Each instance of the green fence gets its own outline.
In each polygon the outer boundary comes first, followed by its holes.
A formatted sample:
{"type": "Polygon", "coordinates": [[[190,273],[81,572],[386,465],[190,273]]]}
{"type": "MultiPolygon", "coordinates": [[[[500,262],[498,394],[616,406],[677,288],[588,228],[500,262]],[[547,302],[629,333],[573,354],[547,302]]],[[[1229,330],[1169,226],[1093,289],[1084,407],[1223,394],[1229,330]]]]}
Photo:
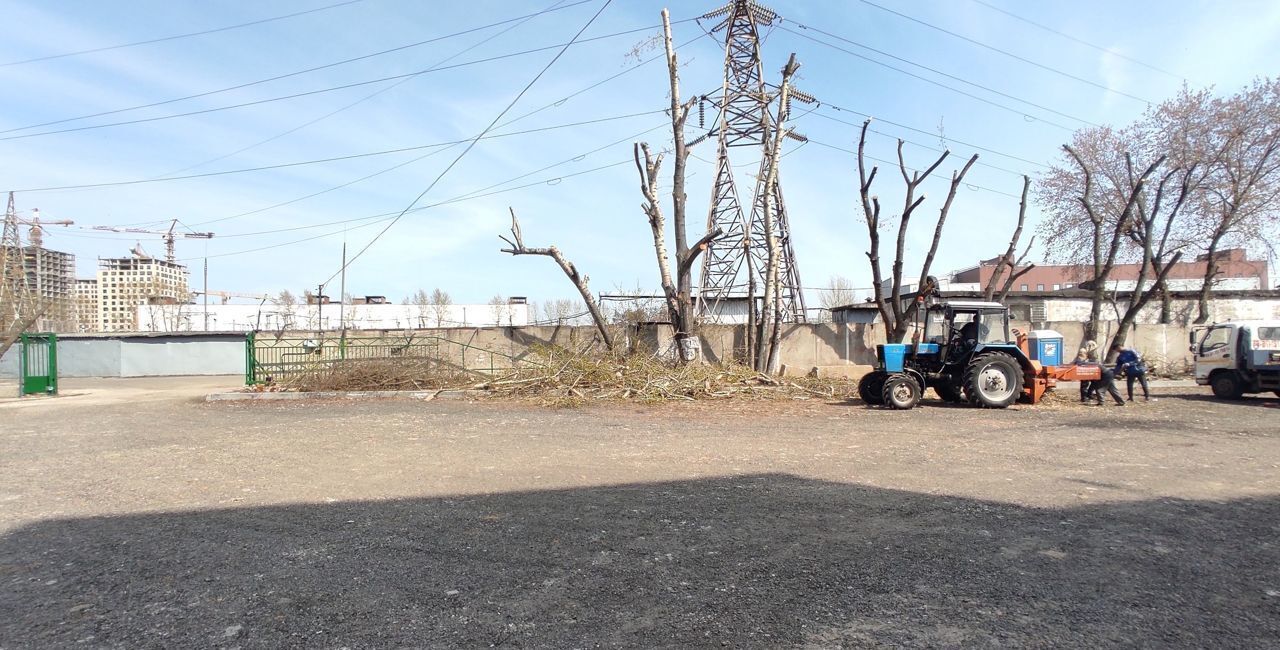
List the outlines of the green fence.
{"type": "Polygon", "coordinates": [[[508,354],[437,336],[319,336],[309,337],[287,336],[279,337],[269,332],[249,332],[246,338],[246,384],[250,385],[270,381],[280,381],[333,367],[338,364],[359,360],[391,360],[398,359],[430,361],[432,366],[444,372],[495,375],[528,363],[508,354]]]}
{"type": "Polygon", "coordinates": [[[57,335],[52,333],[25,333],[20,335],[19,345],[20,367],[20,395],[39,394],[56,394],[58,389],[57,364],[57,335]]]}

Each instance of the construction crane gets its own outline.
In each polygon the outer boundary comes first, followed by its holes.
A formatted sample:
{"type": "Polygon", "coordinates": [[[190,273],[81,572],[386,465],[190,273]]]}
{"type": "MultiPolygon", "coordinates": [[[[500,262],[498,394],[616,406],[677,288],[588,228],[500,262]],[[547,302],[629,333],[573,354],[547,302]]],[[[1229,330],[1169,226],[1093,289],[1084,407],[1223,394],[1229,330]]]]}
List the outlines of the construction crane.
{"type": "Polygon", "coordinates": [[[170,262],[176,262],[175,247],[175,241],[178,236],[189,239],[210,239],[214,237],[214,233],[208,232],[190,232],[174,233],[175,228],[178,223],[178,219],[173,219],[167,231],[152,230],[139,228],[121,228],[110,226],[93,226],[92,229],[97,230],[122,233],[134,233],[160,235],[166,245],[166,259],[170,262]]]}
{"type": "Polygon", "coordinates": [[[38,209],[32,208],[32,215],[30,219],[25,219],[21,217],[17,217],[17,222],[30,226],[29,235],[29,242],[31,246],[38,248],[43,248],[43,227],[50,225],[70,226],[76,223],[72,220],[67,220],[41,221],[38,209]]]}
{"type": "Polygon", "coordinates": [[[193,294],[198,295],[204,295],[217,297],[221,299],[221,304],[226,305],[231,298],[239,298],[250,299],[262,302],[269,300],[270,296],[263,294],[254,294],[212,290],[207,291],[194,291],[193,294]]]}

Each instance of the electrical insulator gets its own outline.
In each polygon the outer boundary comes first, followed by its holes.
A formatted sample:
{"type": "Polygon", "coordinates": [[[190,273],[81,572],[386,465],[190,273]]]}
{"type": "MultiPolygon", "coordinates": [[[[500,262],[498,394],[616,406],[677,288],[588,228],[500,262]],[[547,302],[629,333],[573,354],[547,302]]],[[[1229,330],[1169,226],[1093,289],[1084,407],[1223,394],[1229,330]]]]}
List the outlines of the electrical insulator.
{"type": "Polygon", "coordinates": [[[706,96],[701,96],[699,102],[699,111],[698,115],[700,128],[705,128],[705,108],[706,96]]]}

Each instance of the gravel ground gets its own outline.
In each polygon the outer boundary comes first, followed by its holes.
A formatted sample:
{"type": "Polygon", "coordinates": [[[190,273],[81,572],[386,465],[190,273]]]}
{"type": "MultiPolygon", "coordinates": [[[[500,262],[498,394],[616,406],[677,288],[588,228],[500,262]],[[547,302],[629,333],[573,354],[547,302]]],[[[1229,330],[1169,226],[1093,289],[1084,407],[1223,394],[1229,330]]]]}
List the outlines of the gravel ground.
{"type": "Polygon", "coordinates": [[[1161,388],[1160,401],[1121,408],[1082,406],[1066,401],[994,412],[931,403],[907,413],[825,402],[612,405],[562,411],[515,403],[397,401],[203,404],[187,392],[122,384],[72,397],[0,406],[0,647],[254,647],[515,646],[521,647],[674,646],[1276,646],[1280,639],[1280,432],[1273,398],[1221,403],[1190,387],[1161,388]]]}

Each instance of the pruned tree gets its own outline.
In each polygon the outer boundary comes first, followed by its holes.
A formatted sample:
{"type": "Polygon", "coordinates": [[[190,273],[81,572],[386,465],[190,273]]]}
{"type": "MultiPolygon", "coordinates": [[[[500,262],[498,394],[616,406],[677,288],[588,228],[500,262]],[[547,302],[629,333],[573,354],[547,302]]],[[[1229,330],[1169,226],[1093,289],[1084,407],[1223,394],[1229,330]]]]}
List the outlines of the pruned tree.
{"type": "Polygon", "coordinates": [[[641,207],[648,219],[652,233],[660,280],[681,360],[687,360],[686,349],[693,337],[694,311],[692,292],[692,271],[696,258],[722,230],[718,228],[705,234],[690,246],[687,241],[685,176],[688,153],[683,131],[690,110],[697,101],[696,97],[682,104],[679,88],[678,62],[672,40],[669,13],[665,8],[662,12],[665,51],[668,64],[671,121],[673,137],[672,208],[672,220],[675,242],[674,275],[666,241],[666,219],[662,209],[658,186],[663,154],[654,155],[647,143],[636,143],[633,152],[645,201],[641,207]]]}
{"type": "MultiPolygon", "coordinates": [[[[1125,235],[1142,253],[1136,284],[1111,343],[1122,345],[1126,342],[1128,333],[1139,314],[1155,295],[1166,293],[1166,281],[1169,274],[1181,260],[1182,252],[1170,244],[1170,237],[1178,221],[1179,214],[1191,192],[1193,181],[1196,176],[1196,165],[1186,170],[1170,169],[1160,179],[1151,204],[1145,200],[1145,192],[1139,195],[1132,221],[1124,227],[1125,235]],[[1182,180],[1173,183],[1180,172],[1182,180]],[[1152,284],[1146,284],[1150,277],[1152,284]]],[[[1127,173],[1131,183],[1136,182],[1131,164],[1127,173]]]]}
{"type": "Polygon", "coordinates": [[[902,341],[915,315],[921,298],[934,288],[926,282],[941,239],[942,232],[959,187],[968,171],[978,159],[977,153],[971,156],[961,169],[953,171],[947,196],[939,210],[930,246],[923,262],[916,288],[905,305],[903,298],[903,274],[907,232],[914,213],[927,198],[923,193],[917,195],[917,190],[951,154],[947,149],[925,171],[910,171],[906,164],[903,151],[904,141],[899,140],[897,145],[898,167],[906,187],[902,212],[899,219],[891,283],[886,293],[880,257],[881,206],[878,198],[870,192],[879,167],[872,167],[870,173],[866,172],[865,153],[866,135],[871,121],[869,117],[862,126],[858,149],[859,193],[870,240],[868,256],[872,272],[874,299],[886,329],[886,339],[891,342],[902,341]]]}
{"type": "Polygon", "coordinates": [[[783,69],[778,101],[778,112],[771,128],[768,112],[762,113],[763,145],[765,150],[766,176],[760,187],[767,258],[760,336],[756,337],[755,368],[769,374],[776,374],[780,368],[779,352],[782,324],[780,264],[782,255],[780,242],[775,227],[776,221],[774,199],[777,194],[778,163],[781,152],[781,143],[787,133],[785,126],[790,104],[789,97],[791,79],[800,67],[793,52],[783,69]]]}
{"type": "Polygon", "coordinates": [[[556,246],[542,247],[529,247],[524,244],[521,230],[514,208],[509,208],[512,219],[511,232],[512,238],[499,237],[510,246],[500,251],[514,255],[540,255],[552,258],[578,290],[607,349],[613,350],[613,340],[595,297],[589,289],[589,277],[579,272],[576,266],[565,257],[556,246]]]}
{"type": "Polygon", "coordinates": [[[1030,177],[1024,176],[1018,215],[1016,226],[1005,253],[998,258],[996,266],[983,291],[985,300],[1003,303],[1017,280],[1028,272],[1035,268],[1035,264],[1024,265],[1025,260],[1034,244],[1035,236],[1032,237],[1021,254],[1015,257],[1017,247],[1024,228],[1028,198],[1031,182],[1030,177]],[[1004,277],[1007,269],[1008,276],[1004,277]]]}
{"type": "Polygon", "coordinates": [[[1081,192],[1076,198],[1090,224],[1091,256],[1093,275],[1090,280],[1091,302],[1090,315],[1084,329],[1085,341],[1095,340],[1100,330],[1102,308],[1106,300],[1107,285],[1119,257],[1128,229],[1132,227],[1131,219],[1148,179],[1165,160],[1166,156],[1162,155],[1153,162],[1137,177],[1132,176],[1132,156],[1126,151],[1122,153],[1128,179],[1123,185],[1115,184],[1124,200],[1120,205],[1113,201],[1098,201],[1094,194],[1094,173],[1090,164],[1070,145],[1063,144],[1063,149],[1079,168],[1082,184],[1081,192]]]}

